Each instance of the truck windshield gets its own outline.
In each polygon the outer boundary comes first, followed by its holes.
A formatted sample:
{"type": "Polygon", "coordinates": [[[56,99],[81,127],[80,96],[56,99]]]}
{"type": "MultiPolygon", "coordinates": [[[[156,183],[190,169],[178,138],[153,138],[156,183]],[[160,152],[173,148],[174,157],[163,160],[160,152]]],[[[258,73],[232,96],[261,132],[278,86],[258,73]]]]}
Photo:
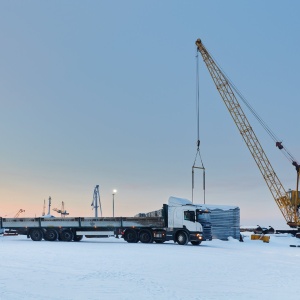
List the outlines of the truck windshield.
{"type": "Polygon", "coordinates": [[[196,213],[196,218],[197,222],[202,223],[210,223],[210,211],[208,210],[198,210],[197,208],[196,213]]]}

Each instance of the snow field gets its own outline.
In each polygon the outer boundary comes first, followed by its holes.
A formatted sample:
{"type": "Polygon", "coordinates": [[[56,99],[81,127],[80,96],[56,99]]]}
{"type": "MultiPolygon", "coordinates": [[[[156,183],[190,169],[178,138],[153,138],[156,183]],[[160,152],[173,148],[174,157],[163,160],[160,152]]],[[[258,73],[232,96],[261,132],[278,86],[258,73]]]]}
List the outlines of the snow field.
{"type": "Polygon", "coordinates": [[[204,242],[199,246],[180,246],[171,242],[160,244],[129,244],[120,239],[111,238],[107,239],[84,239],[80,242],[34,242],[24,236],[10,237],[0,237],[0,300],[28,299],[129,299],[249,299],[299,299],[300,291],[298,272],[300,261],[300,247],[292,248],[289,244],[300,245],[300,240],[288,235],[271,235],[270,243],[250,240],[249,234],[245,234],[244,243],[232,239],[228,241],[214,240],[210,242],[204,242]]]}

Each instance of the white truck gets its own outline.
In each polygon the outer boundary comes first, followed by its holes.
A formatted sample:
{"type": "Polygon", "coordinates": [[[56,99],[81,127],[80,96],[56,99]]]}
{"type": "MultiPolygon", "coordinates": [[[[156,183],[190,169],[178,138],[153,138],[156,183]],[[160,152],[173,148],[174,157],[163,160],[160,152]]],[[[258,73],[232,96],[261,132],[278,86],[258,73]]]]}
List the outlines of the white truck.
{"type": "Polygon", "coordinates": [[[190,201],[172,197],[170,197],[168,203],[163,205],[163,209],[156,211],[158,216],[126,217],[89,217],[45,218],[0,218],[0,228],[15,230],[21,235],[26,235],[34,241],[40,241],[43,239],[47,241],[80,241],[83,236],[90,237],[100,237],[121,236],[129,243],[135,243],[139,242],[146,243],[161,243],[172,240],[181,245],[185,245],[190,242],[194,245],[198,245],[203,241],[212,240],[211,225],[209,221],[209,211],[200,205],[193,205],[190,201]],[[200,214],[203,218],[197,218],[200,214]]]}

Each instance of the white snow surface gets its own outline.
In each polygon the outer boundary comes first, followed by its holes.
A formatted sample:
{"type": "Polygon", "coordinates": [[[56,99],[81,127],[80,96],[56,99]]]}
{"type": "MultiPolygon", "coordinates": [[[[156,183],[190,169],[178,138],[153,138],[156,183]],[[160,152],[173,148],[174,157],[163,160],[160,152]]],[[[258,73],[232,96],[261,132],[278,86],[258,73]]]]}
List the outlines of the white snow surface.
{"type": "Polygon", "coordinates": [[[182,246],[169,242],[162,244],[128,244],[122,239],[111,238],[93,239],[84,238],[81,242],[35,242],[25,236],[14,236],[0,237],[0,300],[29,299],[129,299],[240,299],[284,299],[295,300],[300,298],[299,272],[300,258],[300,247],[290,247],[290,245],[300,245],[300,240],[287,234],[275,235],[270,235],[270,243],[250,239],[250,233],[243,233],[244,243],[233,239],[226,241],[215,240],[203,243],[199,246],[186,245],[182,246]]]}

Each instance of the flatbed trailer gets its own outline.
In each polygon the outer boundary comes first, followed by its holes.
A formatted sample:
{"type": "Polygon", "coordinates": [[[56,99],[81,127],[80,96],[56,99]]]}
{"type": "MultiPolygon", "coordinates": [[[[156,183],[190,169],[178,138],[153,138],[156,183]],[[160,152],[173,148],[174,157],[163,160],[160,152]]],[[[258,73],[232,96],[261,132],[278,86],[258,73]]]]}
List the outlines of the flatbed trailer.
{"type": "Polygon", "coordinates": [[[139,241],[143,243],[161,243],[172,240],[179,244],[184,245],[190,242],[194,245],[198,245],[204,240],[212,240],[210,223],[200,224],[197,220],[197,214],[202,214],[208,211],[202,211],[200,207],[187,203],[183,204],[170,202],[169,198],[169,205],[164,204],[160,216],[154,217],[86,217],[47,218],[42,217],[38,218],[0,218],[0,228],[3,228],[16,231],[21,235],[25,235],[35,241],[40,241],[43,239],[49,241],[54,241],[58,240],[65,241],[79,241],[84,237],[108,237],[113,236],[117,237],[121,236],[129,243],[136,243],[139,241]]]}
{"type": "Polygon", "coordinates": [[[128,239],[128,232],[135,231],[143,231],[151,228],[156,239],[156,228],[160,229],[165,227],[165,223],[163,218],[147,218],[125,217],[117,217],[113,218],[109,217],[93,218],[82,217],[70,218],[0,218],[0,227],[16,231],[21,235],[26,235],[35,241],[39,241],[43,239],[51,241],[58,239],[64,241],[77,241],[81,240],[83,236],[90,237],[105,237],[122,235],[126,230],[128,239]]]}

